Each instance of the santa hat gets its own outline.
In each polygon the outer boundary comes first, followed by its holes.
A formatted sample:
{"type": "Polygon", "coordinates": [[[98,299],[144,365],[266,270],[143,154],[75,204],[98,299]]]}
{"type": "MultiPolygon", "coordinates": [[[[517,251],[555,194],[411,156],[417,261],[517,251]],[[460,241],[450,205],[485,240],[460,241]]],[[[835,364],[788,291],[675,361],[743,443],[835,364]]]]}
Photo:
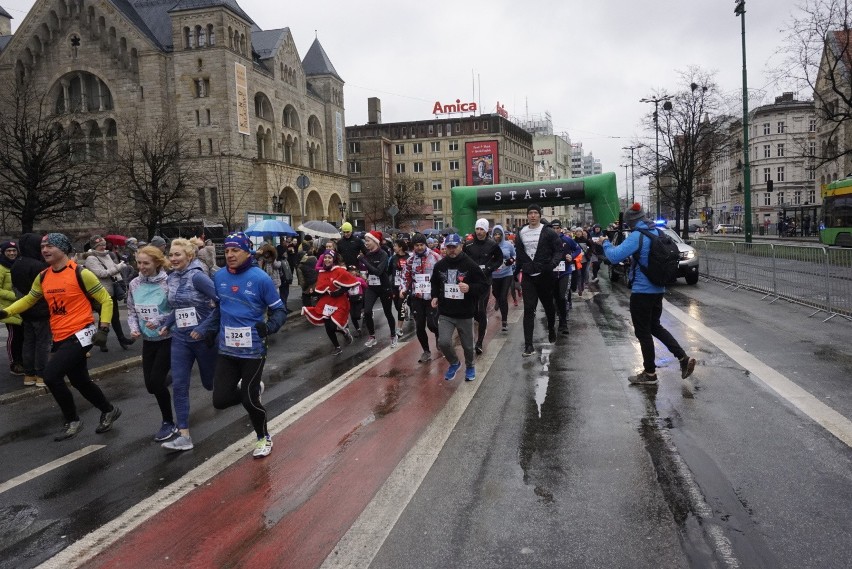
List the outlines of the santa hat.
{"type": "Polygon", "coordinates": [[[364,235],[365,239],[369,239],[373,241],[378,245],[381,245],[383,238],[382,232],[378,231],[370,231],[364,235]]]}

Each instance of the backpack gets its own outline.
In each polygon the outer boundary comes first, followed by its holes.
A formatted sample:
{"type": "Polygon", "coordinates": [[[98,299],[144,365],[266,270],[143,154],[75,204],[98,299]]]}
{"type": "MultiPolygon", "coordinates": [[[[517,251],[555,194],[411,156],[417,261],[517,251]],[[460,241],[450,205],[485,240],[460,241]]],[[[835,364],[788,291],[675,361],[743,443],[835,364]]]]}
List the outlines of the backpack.
{"type": "Polygon", "coordinates": [[[633,256],[639,268],[650,282],[658,286],[663,286],[677,279],[679,267],[680,253],[677,243],[664,233],[655,235],[646,229],[636,228],[640,233],[639,249],[633,256]],[[651,240],[647,266],[643,266],[639,261],[642,248],[642,240],[645,235],[651,240]]]}
{"type": "Polygon", "coordinates": [[[292,283],[293,277],[292,271],[288,261],[285,257],[281,262],[281,268],[279,269],[282,280],[284,283],[288,284],[292,283]]]}
{"type": "Polygon", "coordinates": [[[309,261],[303,261],[299,264],[304,278],[304,284],[307,286],[313,286],[317,281],[318,276],[318,272],[315,267],[315,264],[309,261]]]}

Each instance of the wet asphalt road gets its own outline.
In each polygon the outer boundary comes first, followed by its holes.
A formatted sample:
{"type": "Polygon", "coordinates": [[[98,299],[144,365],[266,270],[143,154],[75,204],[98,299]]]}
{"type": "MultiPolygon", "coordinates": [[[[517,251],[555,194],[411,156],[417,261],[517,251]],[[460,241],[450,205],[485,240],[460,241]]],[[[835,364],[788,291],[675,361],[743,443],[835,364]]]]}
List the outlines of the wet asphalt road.
{"type": "MultiPolygon", "coordinates": [[[[698,360],[692,397],[685,397],[675,362],[658,344],[661,384],[655,388],[627,386],[625,378],[641,361],[630,330],[625,288],[601,280],[599,293],[575,301],[569,337],[560,337],[555,346],[538,341],[536,358],[520,358],[523,343],[520,322],[512,327],[507,343],[438,458],[375,558],[372,567],[849,567],[852,561],[848,530],[852,525],[852,451],[844,444],[748,373],[725,353],[664,311],[663,322],[698,360]]],[[[0,494],[0,567],[32,567],[174,480],[236,440],[250,436],[251,429],[241,407],[215,412],[199,382],[193,382],[191,426],[196,450],[168,456],[149,438],[158,425],[156,406],[142,386],[139,369],[102,380],[102,388],[125,412],[112,433],[94,434],[98,412],[81,403],[86,432],[64,444],[51,442],[60,419],[50,397],[32,398],[3,406],[0,433],[0,483],[76,450],[103,443],[105,448],[0,494]]],[[[785,303],[769,304],[758,295],[702,281],[697,287],[678,285],[666,296],[670,303],[762,360],[847,417],[852,417],[849,383],[852,376],[852,325],[838,318],[826,323],[806,317],[813,311],[785,303]]],[[[368,351],[348,350],[345,359],[331,358],[324,332],[293,319],[286,334],[277,336],[267,369],[266,409],[276,416],[362,360],[368,351]]]]}

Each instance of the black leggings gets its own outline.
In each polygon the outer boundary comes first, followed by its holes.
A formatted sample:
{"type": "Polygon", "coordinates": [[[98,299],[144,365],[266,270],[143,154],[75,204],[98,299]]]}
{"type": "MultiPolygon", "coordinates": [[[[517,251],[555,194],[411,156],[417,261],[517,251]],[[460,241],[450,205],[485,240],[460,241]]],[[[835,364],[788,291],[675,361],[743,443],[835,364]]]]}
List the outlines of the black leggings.
{"type": "Polygon", "coordinates": [[[568,306],[571,304],[571,288],[570,286],[571,278],[569,274],[557,279],[554,288],[554,299],[558,318],[560,326],[567,325],[568,306]]]}
{"type": "Polygon", "coordinates": [[[488,323],[487,310],[488,303],[491,293],[491,285],[489,281],[487,287],[483,294],[477,297],[475,314],[474,319],[478,324],[478,333],[476,343],[480,345],[483,341],[485,336],[488,323]]]}
{"type": "Polygon", "coordinates": [[[91,379],[88,372],[86,354],[91,348],[81,346],[76,336],[72,335],[64,340],[53,344],[50,357],[44,371],[44,380],[47,387],[60,407],[66,422],[79,420],[76,407],[72,393],[63,380],[67,376],[71,385],[77,389],[82,396],[103,413],[110,412],[113,408],[101,390],[91,379]]]}
{"type": "Polygon", "coordinates": [[[400,297],[399,288],[395,287],[393,291],[393,303],[395,308],[397,312],[397,320],[401,321],[405,320],[407,307],[406,304],[406,300],[400,297]]]}
{"type": "Polygon", "coordinates": [[[424,352],[430,352],[429,341],[427,333],[427,328],[437,336],[438,329],[436,324],[437,318],[429,318],[431,312],[436,310],[431,307],[431,300],[427,300],[420,298],[414,297],[409,300],[415,323],[416,335],[421,346],[424,352]]]}
{"type": "Polygon", "coordinates": [[[501,313],[502,322],[506,322],[508,313],[508,295],[510,288],[514,286],[514,281],[513,276],[509,275],[509,276],[497,278],[493,278],[492,283],[492,293],[495,299],[496,304],[499,308],[501,313]]]}
{"type": "Polygon", "coordinates": [[[174,423],[171,398],[169,387],[171,380],[169,373],[171,362],[171,338],[164,340],[155,341],[151,340],[143,341],[142,356],[142,364],[144,381],[148,393],[154,395],[159,407],[164,422],[174,423]]]}
{"type": "Polygon", "coordinates": [[[360,330],[360,322],[362,317],[363,311],[363,296],[358,295],[358,300],[353,300],[353,297],[350,297],[350,318],[356,330],[360,330]]]}
{"type": "Polygon", "coordinates": [[[656,368],[655,361],[655,354],[654,337],[660,340],[676,358],[681,359],[687,354],[670,332],[663,327],[660,322],[662,310],[663,293],[648,294],[644,293],[632,293],[630,297],[630,312],[635,335],[640,344],[643,360],[644,370],[650,373],[654,373],[656,368]]]}
{"type": "Polygon", "coordinates": [[[324,322],[324,327],[326,332],[328,336],[335,348],[341,347],[337,338],[337,334],[339,330],[336,323],[328,317],[324,322]]]}
{"type": "Polygon", "coordinates": [[[523,323],[525,344],[530,347],[533,343],[533,333],[535,317],[538,302],[541,301],[546,314],[548,329],[552,329],[555,324],[555,308],[553,300],[553,288],[555,284],[552,273],[543,273],[536,276],[524,274],[521,281],[524,306],[524,319],[523,323]]]}
{"type": "Polygon", "coordinates": [[[256,359],[240,358],[219,354],[216,361],[213,392],[213,404],[216,409],[223,409],[237,404],[242,403],[249,416],[258,439],[268,436],[266,411],[260,400],[260,384],[266,357],[256,359]],[[241,387],[237,389],[237,383],[242,380],[241,387]]]}
{"type": "Polygon", "coordinates": [[[384,291],[381,289],[368,288],[365,294],[364,307],[364,322],[370,336],[375,336],[375,327],[372,314],[373,307],[377,299],[381,301],[382,307],[389,326],[391,336],[395,335],[396,331],[396,323],[392,311],[392,295],[390,290],[384,291]]]}

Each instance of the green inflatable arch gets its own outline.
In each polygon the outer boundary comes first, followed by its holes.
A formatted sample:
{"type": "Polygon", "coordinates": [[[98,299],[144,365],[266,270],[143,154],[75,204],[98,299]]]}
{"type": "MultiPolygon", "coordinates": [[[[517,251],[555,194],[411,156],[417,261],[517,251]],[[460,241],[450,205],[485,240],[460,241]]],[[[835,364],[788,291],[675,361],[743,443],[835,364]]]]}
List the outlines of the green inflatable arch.
{"type": "Polygon", "coordinates": [[[590,203],[595,221],[604,227],[618,219],[620,208],[617,192],[616,175],[610,172],[587,177],[513,184],[456,187],[451,190],[451,197],[453,216],[453,225],[458,228],[461,234],[473,233],[478,210],[490,210],[525,209],[528,205],[533,203],[543,206],[575,205],[585,203],[590,203]]]}

